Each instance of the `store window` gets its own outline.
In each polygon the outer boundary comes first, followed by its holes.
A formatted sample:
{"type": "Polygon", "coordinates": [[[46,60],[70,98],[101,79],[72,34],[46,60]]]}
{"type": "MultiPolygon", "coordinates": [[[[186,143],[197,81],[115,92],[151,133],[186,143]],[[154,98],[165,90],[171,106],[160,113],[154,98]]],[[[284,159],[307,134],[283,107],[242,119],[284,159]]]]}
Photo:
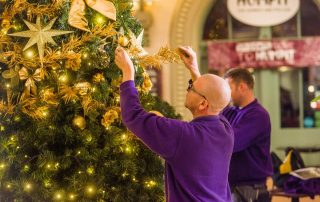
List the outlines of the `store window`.
{"type": "Polygon", "coordinates": [[[283,67],[279,69],[280,87],[279,92],[280,90],[280,106],[281,126],[282,128],[293,127],[300,127],[300,122],[299,115],[300,117],[300,112],[299,107],[300,109],[299,88],[299,71],[301,70],[295,70],[284,67],[283,67]]]}
{"type": "Polygon", "coordinates": [[[304,105],[303,107],[304,109],[303,113],[304,117],[303,115],[304,124],[303,122],[304,127],[309,128],[313,127],[320,128],[320,104],[315,102],[312,102],[312,99],[317,96],[320,95],[320,69],[319,67],[316,67],[312,68],[308,68],[303,70],[303,95],[304,101],[303,99],[304,105]]]}
{"type": "Polygon", "coordinates": [[[217,0],[213,7],[212,8],[206,20],[204,28],[203,37],[204,40],[228,39],[228,13],[226,3],[226,1],[222,0],[217,0]]]}
{"type": "Polygon", "coordinates": [[[320,104],[312,102],[312,99],[320,94],[320,67],[315,67],[313,68],[305,68],[301,70],[286,69],[280,71],[280,96],[281,118],[281,127],[284,128],[296,127],[313,128],[320,128],[320,104]],[[301,96],[304,99],[300,99],[301,96]]]}
{"type": "Polygon", "coordinates": [[[259,36],[259,29],[260,28],[248,25],[247,25],[239,21],[232,17],[232,30],[233,32],[232,37],[236,39],[248,40],[249,39],[257,39],[259,36]]]}
{"type": "Polygon", "coordinates": [[[317,0],[303,0],[303,3],[301,0],[300,14],[301,12],[301,30],[302,36],[320,36],[320,31],[319,27],[320,21],[320,12],[317,0]]]}
{"type": "Polygon", "coordinates": [[[273,38],[288,37],[296,37],[298,36],[297,21],[297,16],[295,16],[286,22],[279,25],[278,25],[271,27],[272,31],[272,36],[273,38]]]}

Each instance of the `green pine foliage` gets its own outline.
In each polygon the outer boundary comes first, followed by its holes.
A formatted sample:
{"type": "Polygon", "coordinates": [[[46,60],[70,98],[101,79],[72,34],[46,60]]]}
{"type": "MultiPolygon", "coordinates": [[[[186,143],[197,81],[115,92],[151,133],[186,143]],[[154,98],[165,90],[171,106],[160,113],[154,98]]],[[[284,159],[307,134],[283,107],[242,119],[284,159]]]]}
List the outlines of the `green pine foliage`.
{"type": "MultiPolygon", "coordinates": [[[[136,201],[164,201],[164,190],[163,179],[164,168],[162,160],[147,148],[127,130],[118,118],[107,127],[100,124],[104,114],[108,109],[119,107],[119,82],[121,73],[114,63],[114,51],[118,44],[117,38],[121,28],[127,37],[131,30],[136,36],[142,31],[142,27],[132,16],[132,1],[126,0],[112,0],[117,10],[117,22],[105,18],[105,26],[112,25],[117,33],[113,36],[101,38],[97,34],[74,52],[88,55],[81,58],[78,71],[66,67],[67,63],[66,59],[58,61],[56,69],[47,68],[47,74],[43,80],[34,82],[37,87],[37,93],[31,93],[24,103],[20,97],[26,88],[25,84],[26,80],[19,79],[18,84],[7,86],[14,80],[0,76],[0,202],[22,201],[102,201],[118,201],[123,202],[136,201]],[[77,94],[77,98],[66,102],[60,93],[61,78],[65,74],[68,79],[67,85],[72,87],[81,82],[87,82],[91,84],[84,96],[77,94]],[[57,98],[58,104],[50,104],[41,99],[40,92],[44,89],[53,89],[53,93],[57,98]],[[35,118],[24,111],[24,104],[36,100],[28,109],[38,111],[45,105],[45,116],[41,118],[35,118]],[[95,105],[86,111],[82,102],[85,96],[89,96],[92,100],[104,106],[95,105]],[[76,116],[84,117],[85,127],[82,119],[82,128],[73,123],[76,116]],[[99,73],[106,79],[102,82],[93,82],[92,78],[99,73]],[[12,111],[8,110],[9,104],[13,106],[12,111]]],[[[58,18],[52,29],[74,31],[74,33],[53,37],[58,46],[46,43],[46,50],[57,50],[73,37],[80,37],[87,33],[68,25],[68,18],[71,1],[63,1],[63,6],[54,13],[58,18]]],[[[141,102],[147,111],[155,110],[160,112],[167,117],[180,118],[174,111],[171,106],[146,92],[140,92],[141,102]]],[[[29,39],[25,38],[8,36],[3,33],[0,37],[0,55],[12,51],[12,44],[18,44],[22,49],[29,39]]],[[[18,27],[17,30],[10,28],[7,33],[29,30],[22,20],[27,20],[28,12],[26,8],[15,15],[10,23],[18,27]]],[[[0,74],[16,67],[20,70],[24,65],[12,59],[13,55],[9,55],[5,60],[0,60],[0,74]]],[[[87,6],[85,15],[91,30],[96,26],[95,19],[99,13],[87,6]]],[[[16,1],[8,0],[0,3],[1,29],[4,29],[4,8],[10,8],[16,1]]],[[[137,76],[136,85],[140,86],[144,83],[143,69],[137,65],[137,76]]],[[[47,7],[53,2],[49,0],[27,0],[28,3],[47,7]]],[[[52,19],[44,13],[42,17],[42,24],[46,24],[52,19]]],[[[41,67],[38,56],[34,56],[30,61],[37,64],[37,68],[41,67]]],[[[37,51],[36,44],[29,49],[37,51]]],[[[36,16],[32,16],[31,22],[35,23],[36,16]]],[[[26,53],[22,51],[15,54],[22,54],[26,53]]]]}

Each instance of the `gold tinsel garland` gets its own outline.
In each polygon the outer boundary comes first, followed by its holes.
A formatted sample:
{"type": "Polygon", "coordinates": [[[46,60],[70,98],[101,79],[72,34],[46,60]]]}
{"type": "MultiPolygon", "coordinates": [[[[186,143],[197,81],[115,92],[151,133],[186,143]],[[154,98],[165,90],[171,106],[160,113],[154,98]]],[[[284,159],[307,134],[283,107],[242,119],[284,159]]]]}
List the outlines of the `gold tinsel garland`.
{"type": "Polygon", "coordinates": [[[38,98],[29,98],[27,99],[26,99],[21,102],[22,106],[22,112],[26,114],[32,118],[36,120],[39,120],[44,119],[48,117],[48,113],[49,107],[47,106],[38,106],[39,101],[38,98]]]}
{"type": "Polygon", "coordinates": [[[161,47],[157,54],[153,55],[148,55],[140,57],[137,58],[139,64],[144,68],[148,68],[148,67],[160,69],[161,68],[161,64],[166,63],[182,63],[182,61],[179,55],[178,49],[175,49],[173,50],[168,47],[161,47]]]}
{"type": "Polygon", "coordinates": [[[5,20],[10,22],[15,15],[24,11],[27,10],[27,16],[28,20],[30,20],[35,16],[41,16],[45,15],[51,18],[51,17],[55,16],[57,11],[63,6],[64,1],[62,0],[53,0],[53,2],[49,5],[42,5],[32,4],[28,2],[26,1],[28,0],[15,0],[13,5],[10,7],[5,8],[4,13],[3,11],[2,18],[5,20]]]}
{"type": "Polygon", "coordinates": [[[57,106],[59,104],[57,96],[54,92],[54,89],[52,88],[46,88],[42,90],[41,89],[40,95],[40,99],[44,102],[51,105],[57,106]]]}
{"type": "Polygon", "coordinates": [[[84,110],[84,114],[86,115],[91,111],[105,108],[105,105],[103,103],[99,102],[96,100],[95,100],[90,96],[84,96],[81,103],[84,110]]]}
{"type": "Polygon", "coordinates": [[[5,117],[8,114],[13,114],[14,112],[15,105],[14,105],[10,102],[6,102],[3,100],[1,100],[0,103],[0,111],[5,117]]]}

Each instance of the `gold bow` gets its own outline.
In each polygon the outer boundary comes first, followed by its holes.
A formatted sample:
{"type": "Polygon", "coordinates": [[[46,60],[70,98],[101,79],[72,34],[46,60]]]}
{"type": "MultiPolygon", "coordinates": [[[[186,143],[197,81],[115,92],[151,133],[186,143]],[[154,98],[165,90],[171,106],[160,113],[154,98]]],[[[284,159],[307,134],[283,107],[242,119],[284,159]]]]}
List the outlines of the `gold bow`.
{"type": "Polygon", "coordinates": [[[19,70],[19,76],[21,80],[26,80],[25,85],[26,88],[24,92],[23,93],[22,97],[29,96],[30,94],[30,92],[35,95],[36,93],[37,95],[37,87],[35,83],[35,81],[41,81],[44,77],[44,73],[42,69],[40,68],[36,69],[33,75],[29,75],[28,71],[24,66],[23,68],[19,70]]]}
{"type": "Polygon", "coordinates": [[[90,32],[88,28],[88,22],[86,18],[85,17],[85,10],[86,4],[91,8],[97,11],[106,17],[107,17],[115,21],[116,19],[116,9],[113,3],[109,1],[103,0],[73,0],[69,14],[68,23],[72,26],[79,29],[90,32]]]}

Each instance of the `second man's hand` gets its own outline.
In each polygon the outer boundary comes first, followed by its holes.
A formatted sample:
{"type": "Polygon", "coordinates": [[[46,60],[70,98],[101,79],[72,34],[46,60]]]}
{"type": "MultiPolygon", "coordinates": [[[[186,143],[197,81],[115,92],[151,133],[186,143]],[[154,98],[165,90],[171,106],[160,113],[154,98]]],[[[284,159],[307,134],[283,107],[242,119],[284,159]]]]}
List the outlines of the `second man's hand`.
{"type": "Polygon", "coordinates": [[[191,47],[187,46],[180,46],[179,48],[180,56],[185,65],[190,72],[193,81],[194,81],[201,76],[200,72],[199,71],[196,54],[192,49],[191,47]]]}
{"type": "Polygon", "coordinates": [[[123,74],[123,82],[130,80],[134,80],[134,76],[135,72],[134,66],[128,54],[122,47],[118,46],[115,50],[115,62],[119,69],[121,69],[123,74]]]}

